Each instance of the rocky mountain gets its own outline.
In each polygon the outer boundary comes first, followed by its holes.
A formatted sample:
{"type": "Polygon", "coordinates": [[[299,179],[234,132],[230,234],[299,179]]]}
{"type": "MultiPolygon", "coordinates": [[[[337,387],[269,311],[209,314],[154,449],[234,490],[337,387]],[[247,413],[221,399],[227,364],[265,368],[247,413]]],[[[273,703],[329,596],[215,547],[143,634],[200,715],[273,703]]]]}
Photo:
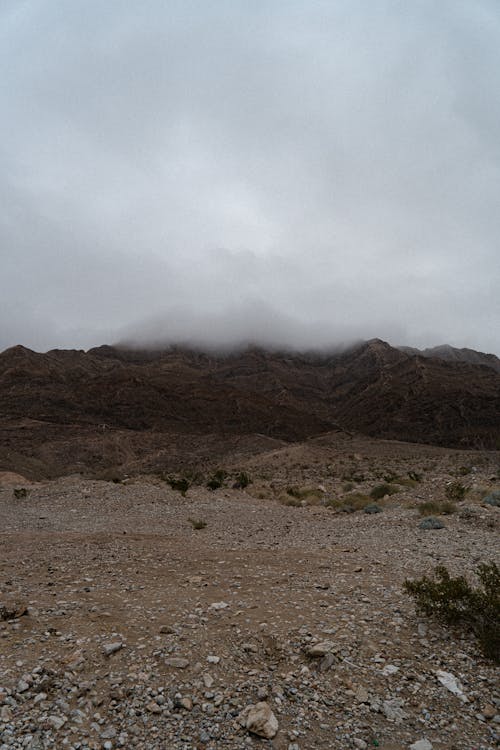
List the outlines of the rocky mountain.
{"type": "Polygon", "coordinates": [[[465,362],[470,364],[483,365],[490,367],[500,374],[500,359],[493,354],[480,352],[467,348],[456,348],[449,345],[442,345],[421,350],[408,347],[399,347],[401,351],[411,354],[453,362],[465,362]]]}
{"type": "Polygon", "coordinates": [[[477,353],[478,363],[403,351],[377,339],[360,343],[342,352],[310,353],[271,352],[256,348],[225,354],[208,353],[175,347],[162,351],[145,351],[104,346],[86,352],[54,350],[41,355],[18,345],[0,354],[0,469],[47,475],[119,465],[134,470],[169,468],[173,462],[208,460],[243,442],[248,446],[254,440],[296,441],[337,429],[383,438],[458,447],[497,448],[500,440],[500,372],[479,359],[490,356],[477,353]]]}

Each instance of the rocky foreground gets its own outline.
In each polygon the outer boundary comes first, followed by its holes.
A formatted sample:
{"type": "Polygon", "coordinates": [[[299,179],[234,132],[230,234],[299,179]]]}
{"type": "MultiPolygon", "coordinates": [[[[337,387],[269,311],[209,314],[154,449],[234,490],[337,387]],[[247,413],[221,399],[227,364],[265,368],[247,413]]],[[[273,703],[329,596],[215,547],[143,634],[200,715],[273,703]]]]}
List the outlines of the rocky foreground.
{"type": "Polygon", "coordinates": [[[450,631],[416,614],[412,600],[402,591],[403,579],[429,573],[437,563],[472,577],[478,562],[498,559],[498,507],[482,502],[483,492],[499,486],[499,453],[470,454],[394,444],[370,444],[351,454],[330,445],[278,451],[242,467],[252,473],[253,483],[244,490],[225,486],[211,492],[202,484],[190,487],[185,497],[155,477],[142,477],[117,484],[74,476],[33,484],[5,475],[0,493],[0,750],[58,748],[78,750],[119,748],[205,750],[263,748],[299,750],[381,747],[385,750],[492,750],[499,746],[500,698],[497,667],[482,656],[472,635],[450,631]],[[330,502],[356,491],[368,492],[383,471],[397,470],[401,478],[418,469],[423,477],[397,485],[397,493],[380,501],[381,512],[372,514],[330,502]],[[467,492],[451,515],[440,516],[444,529],[420,529],[419,503],[440,497],[448,483],[455,482],[458,470],[467,492]],[[295,507],[284,504],[287,486],[302,479],[318,488],[295,507]]]}

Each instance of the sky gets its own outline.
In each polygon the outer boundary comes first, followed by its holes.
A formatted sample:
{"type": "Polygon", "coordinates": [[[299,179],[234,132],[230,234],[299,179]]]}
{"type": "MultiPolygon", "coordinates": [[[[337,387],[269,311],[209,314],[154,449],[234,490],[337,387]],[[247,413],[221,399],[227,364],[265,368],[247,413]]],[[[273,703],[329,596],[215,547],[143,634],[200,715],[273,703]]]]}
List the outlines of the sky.
{"type": "Polygon", "coordinates": [[[125,342],[144,344],[184,341],[208,346],[246,342],[302,348],[330,347],[349,340],[379,337],[392,343],[421,347],[447,343],[500,354],[500,7],[498,0],[191,0],[0,0],[0,350],[19,343],[39,351],[125,342]]]}

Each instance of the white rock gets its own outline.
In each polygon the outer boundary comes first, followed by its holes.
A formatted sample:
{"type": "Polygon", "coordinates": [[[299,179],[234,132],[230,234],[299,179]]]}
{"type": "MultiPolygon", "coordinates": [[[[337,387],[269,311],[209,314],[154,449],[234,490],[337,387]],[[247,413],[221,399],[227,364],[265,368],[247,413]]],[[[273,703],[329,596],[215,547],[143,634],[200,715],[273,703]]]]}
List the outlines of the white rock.
{"type": "Polygon", "coordinates": [[[243,710],[239,717],[239,723],[243,726],[250,732],[264,738],[270,739],[274,738],[278,731],[278,722],[268,703],[264,702],[260,702],[256,704],[249,706],[243,710]]]}
{"type": "Polygon", "coordinates": [[[390,676],[398,672],[400,668],[396,666],[391,664],[388,664],[383,668],[382,673],[385,676],[390,676]]]}
{"type": "Polygon", "coordinates": [[[316,658],[320,658],[333,651],[336,647],[332,641],[327,640],[312,645],[307,648],[307,654],[312,657],[316,658]]]}
{"type": "Polygon", "coordinates": [[[220,657],[215,655],[208,655],[207,658],[207,662],[208,662],[212,664],[218,664],[220,661],[220,657]]]}
{"type": "Polygon", "coordinates": [[[433,746],[432,745],[427,739],[423,739],[416,742],[411,745],[409,750],[433,750],[433,746]]]}
{"type": "Polygon", "coordinates": [[[180,657],[170,657],[165,659],[165,665],[171,667],[179,669],[184,669],[188,667],[190,663],[188,659],[180,657]]]}
{"type": "Polygon", "coordinates": [[[52,715],[50,716],[49,716],[47,721],[51,724],[54,729],[57,730],[61,729],[67,721],[65,717],[55,716],[57,715],[52,715]]]}
{"type": "Polygon", "coordinates": [[[225,609],[225,608],[229,607],[229,604],[223,601],[219,601],[221,602],[215,602],[210,605],[209,608],[216,611],[225,609]]]}
{"type": "Polygon", "coordinates": [[[451,692],[457,696],[464,703],[468,702],[468,700],[464,693],[460,684],[455,676],[451,673],[446,672],[441,670],[437,670],[436,675],[439,682],[451,692]]]}
{"type": "Polygon", "coordinates": [[[406,714],[402,709],[402,701],[399,699],[392,699],[390,700],[383,701],[382,706],[382,711],[386,717],[388,719],[396,723],[400,723],[407,718],[406,714]]]}
{"type": "Polygon", "coordinates": [[[105,656],[109,656],[123,648],[123,642],[119,641],[114,641],[112,642],[104,643],[102,646],[102,651],[105,656]]]}

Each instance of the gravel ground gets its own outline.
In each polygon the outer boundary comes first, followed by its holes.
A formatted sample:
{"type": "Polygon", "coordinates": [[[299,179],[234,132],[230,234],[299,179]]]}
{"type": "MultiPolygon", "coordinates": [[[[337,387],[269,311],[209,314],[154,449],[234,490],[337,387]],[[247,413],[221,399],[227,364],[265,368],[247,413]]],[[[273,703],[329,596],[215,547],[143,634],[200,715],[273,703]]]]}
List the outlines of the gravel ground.
{"type": "Polygon", "coordinates": [[[498,487],[499,453],[475,454],[371,441],[337,449],[321,441],[275,451],[245,463],[255,482],[246,491],[224,488],[211,493],[201,485],[190,489],[185,498],[154,477],[139,477],[119,485],[73,476],[29,486],[26,497],[16,498],[7,477],[0,491],[0,600],[11,616],[0,623],[0,748],[69,748],[217,749],[270,748],[296,750],[349,748],[490,750],[499,746],[500,698],[497,667],[483,658],[473,637],[416,616],[412,601],[402,592],[403,579],[428,573],[438,564],[471,576],[480,561],[498,560],[498,508],[481,503],[482,490],[498,487]],[[400,486],[398,494],[383,501],[381,514],[342,513],[325,505],[345,495],[346,476],[358,474],[355,489],[367,493],[383,472],[397,470],[400,475],[421,470],[422,481],[400,486]],[[463,482],[469,491],[455,513],[441,518],[446,528],[426,531],[419,528],[418,503],[437,498],[465,462],[463,482]],[[279,502],[288,485],[313,482],[321,498],[312,505],[291,508],[279,502]],[[206,528],[194,530],[190,519],[204,520],[206,528]],[[245,707],[259,705],[249,720],[245,707]]]}

